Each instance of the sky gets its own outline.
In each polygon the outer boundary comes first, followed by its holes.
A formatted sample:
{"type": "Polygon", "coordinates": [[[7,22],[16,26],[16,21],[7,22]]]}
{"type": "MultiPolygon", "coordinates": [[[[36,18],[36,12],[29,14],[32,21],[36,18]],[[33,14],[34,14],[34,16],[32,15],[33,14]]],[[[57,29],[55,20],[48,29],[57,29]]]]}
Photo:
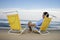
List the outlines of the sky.
{"type": "MultiPolygon", "coordinates": [[[[0,0],[0,12],[5,11],[11,11],[9,10],[13,11],[11,10],[17,10],[19,12],[21,19],[22,19],[26,20],[24,19],[28,20],[26,19],[32,20],[30,19],[35,20],[39,20],[41,18],[42,14],[43,11],[48,11],[50,15],[51,14],[58,17],[57,18],[58,19],[60,20],[60,15],[59,17],[60,9],[60,0],[0,0]],[[42,10],[42,9],[43,9],[44,10],[42,10]],[[37,13],[38,13],[38,14],[37,15],[37,13]]],[[[2,19],[6,18],[6,15],[1,13],[0,14],[0,19],[2,19]]],[[[56,18],[55,18],[55,19],[56,19],[56,18]]]]}
{"type": "MultiPolygon", "coordinates": [[[[47,11],[48,12],[51,17],[52,15],[51,19],[52,18],[52,21],[56,21],[60,22],[60,0],[0,0],[0,19],[7,19],[7,14],[2,13],[5,11],[9,12],[10,11],[16,10],[15,11],[17,10],[18,11],[20,20],[39,20],[43,17],[42,16],[43,11],[47,11]],[[54,16],[55,16],[57,17],[52,17],[54,16]]],[[[12,12],[12,14],[13,14],[13,13],[12,12]]],[[[5,21],[4,20],[4,22],[5,22],[5,21]]],[[[59,27],[60,27],[60,26],[59,25],[59,27]]]]}
{"type": "Polygon", "coordinates": [[[59,10],[60,6],[60,0],[0,0],[0,9],[3,8],[1,9],[6,8],[17,8],[26,9],[30,9],[28,10],[33,9],[38,9],[51,8],[58,8],[59,10]]]}

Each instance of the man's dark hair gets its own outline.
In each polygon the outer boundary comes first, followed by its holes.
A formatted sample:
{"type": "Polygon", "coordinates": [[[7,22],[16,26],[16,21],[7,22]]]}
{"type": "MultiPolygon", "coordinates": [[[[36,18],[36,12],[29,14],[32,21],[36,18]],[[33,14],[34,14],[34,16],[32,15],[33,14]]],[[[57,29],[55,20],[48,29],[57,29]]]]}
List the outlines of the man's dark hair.
{"type": "Polygon", "coordinates": [[[49,17],[49,16],[48,12],[43,12],[43,14],[44,16],[49,17]]]}

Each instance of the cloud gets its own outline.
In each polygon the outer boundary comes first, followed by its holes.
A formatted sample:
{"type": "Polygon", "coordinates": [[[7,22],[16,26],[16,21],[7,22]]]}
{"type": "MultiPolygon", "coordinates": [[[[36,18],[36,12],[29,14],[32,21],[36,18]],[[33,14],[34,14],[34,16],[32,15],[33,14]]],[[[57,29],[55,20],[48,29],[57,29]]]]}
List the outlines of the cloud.
{"type": "Polygon", "coordinates": [[[18,12],[20,19],[25,20],[38,20],[42,18],[43,17],[41,17],[44,11],[47,11],[50,15],[50,17],[56,16],[58,18],[54,18],[54,20],[59,20],[60,17],[59,12],[60,14],[60,9],[52,9],[54,8],[50,9],[51,8],[47,9],[34,9],[36,10],[32,9],[30,10],[18,8],[8,8],[4,9],[0,9],[0,19],[7,19],[6,14],[7,13],[3,14],[3,12],[8,12],[9,15],[9,12],[15,11],[19,11],[18,12]]]}

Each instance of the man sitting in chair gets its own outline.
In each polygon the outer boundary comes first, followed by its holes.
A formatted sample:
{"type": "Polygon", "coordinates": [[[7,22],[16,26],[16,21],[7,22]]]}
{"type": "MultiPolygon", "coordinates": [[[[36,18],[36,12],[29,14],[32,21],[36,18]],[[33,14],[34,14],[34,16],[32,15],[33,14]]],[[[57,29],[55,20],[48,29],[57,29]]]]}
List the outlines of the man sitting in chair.
{"type": "Polygon", "coordinates": [[[34,27],[36,31],[37,29],[39,31],[41,25],[46,15],[47,18],[48,16],[49,18],[49,16],[48,12],[43,12],[42,19],[41,19],[37,22],[34,24],[30,21],[28,23],[29,31],[31,32],[32,31],[32,27],[34,27]]]}

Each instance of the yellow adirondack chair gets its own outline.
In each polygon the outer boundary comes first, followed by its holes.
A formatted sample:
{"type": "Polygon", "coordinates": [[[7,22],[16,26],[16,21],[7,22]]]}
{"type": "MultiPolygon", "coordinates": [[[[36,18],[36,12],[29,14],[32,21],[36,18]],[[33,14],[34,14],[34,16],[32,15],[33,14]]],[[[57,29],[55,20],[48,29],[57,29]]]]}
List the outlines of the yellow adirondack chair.
{"type": "Polygon", "coordinates": [[[45,17],[43,22],[40,28],[40,34],[41,32],[41,31],[46,32],[48,32],[47,29],[50,23],[52,18],[49,18],[45,17]]]}
{"type": "Polygon", "coordinates": [[[32,31],[37,32],[41,34],[43,33],[41,32],[45,32],[48,33],[47,29],[51,21],[51,18],[49,18],[45,17],[43,22],[42,23],[41,27],[40,25],[40,30],[39,31],[35,29],[35,30],[32,31]]]}
{"type": "Polygon", "coordinates": [[[23,33],[25,29],[22,30],[21,24],[19,19],[18,14],[10,14],[12,15],[7,15],[8,20],[10,25],[10,28],[9,33],[10,31],[17,32],[15,31],[23,33]]]}

